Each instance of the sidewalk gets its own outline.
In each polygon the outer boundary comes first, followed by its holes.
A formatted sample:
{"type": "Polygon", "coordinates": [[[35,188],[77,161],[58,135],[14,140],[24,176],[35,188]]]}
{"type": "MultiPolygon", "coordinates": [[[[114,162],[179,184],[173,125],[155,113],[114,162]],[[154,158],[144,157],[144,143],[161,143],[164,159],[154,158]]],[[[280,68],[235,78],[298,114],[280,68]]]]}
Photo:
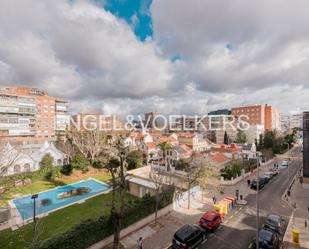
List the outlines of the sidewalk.
{"type": "Polygon", "coordinates": [[[309,209],[308,211],[309,205],[309,190],[303,188],[299,181],[299,178],[297,178],[291,190],[291,197],[290,204],[296,203],[296,208],[293,213],[293,215],[290,220],[284,239],[284,248],[287,249],[294,248],[309,249],[309,209]],[[292,231],[295,227],[300,233],[299,239],[300,243],[299,245],[293,244],[292,239],[292,231]],[[305,221],[307,221],[307,227],[305,227],[305,221]]]}

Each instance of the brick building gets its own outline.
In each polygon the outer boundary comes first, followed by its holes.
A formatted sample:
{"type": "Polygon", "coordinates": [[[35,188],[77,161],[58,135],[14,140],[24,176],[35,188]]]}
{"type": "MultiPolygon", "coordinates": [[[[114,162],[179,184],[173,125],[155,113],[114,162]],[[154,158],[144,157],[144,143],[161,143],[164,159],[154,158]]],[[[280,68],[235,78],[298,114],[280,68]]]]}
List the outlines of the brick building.
{"type": "Polygon", "coordinates": [[[57,133],[63,133],[69,121],[68,108],[68,101],[47,95],[48,93],[35,88],[20,86],[0,86],[0,136],[5,138],[13,142],[29,141],[29,142],[49,140],[55,140],[57,133]]]}

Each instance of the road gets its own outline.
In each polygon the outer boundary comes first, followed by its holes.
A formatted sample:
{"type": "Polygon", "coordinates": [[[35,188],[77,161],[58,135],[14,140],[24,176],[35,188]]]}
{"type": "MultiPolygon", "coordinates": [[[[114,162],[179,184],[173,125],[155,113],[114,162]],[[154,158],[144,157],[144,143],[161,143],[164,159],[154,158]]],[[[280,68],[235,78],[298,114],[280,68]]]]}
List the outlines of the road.
{"type": "MultiPolygon", "coordinates": [[[[246,198],[247,202],[247,206],[240,211],[227,223],[222,225],[216,232],[209,235],[206,242],[198,248],[200,249],[212,248],[214,249],[248,249],[252,240],[256,233],[256,194],[249,194],[246,198]]],[[[275,177],[259,192],[260,208],[260,228],[262,225],[266,216],[270,213],[276,213],[284,217],[288,221],[292,211],[288,204],[281,199],[282,196],[295,175],[302,162],[302,155],[299,148],[296,148],[291,154],[292,158],[289,166],[290,168],[290,179],[288,179],[288,169],[281,170],[281,172],[275,177]]]]}

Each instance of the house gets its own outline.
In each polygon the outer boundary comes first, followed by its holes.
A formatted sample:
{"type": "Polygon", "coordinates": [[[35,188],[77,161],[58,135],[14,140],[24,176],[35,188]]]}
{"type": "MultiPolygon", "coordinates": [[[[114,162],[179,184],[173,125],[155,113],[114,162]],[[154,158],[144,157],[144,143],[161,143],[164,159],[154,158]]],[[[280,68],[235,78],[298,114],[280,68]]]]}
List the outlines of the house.
{"type": "Polygon", "coordinates": [[[241,150],[240,149],[236,144],[228,144],[230,145],[222,144],[216,144],[218,145],[213,145],[211,148],[211,152],[214,152],[223,153],[230,158],[235,159],[240,159],[241,150]]]}
{"type": "Polygon", "coordinates": [[[231,158],[230,158],[223,153],[216,152],[214,153],[212,152],[207,155],[207,157],[210,161],[213,164],[219,169],[221,169],[228,165],[231,161],[231,158]]]}
{"type": "Polygon", "coordinates": [[[188,146],[195,152],[203,152],[207,151],[211,148],[211,144],[212,144],[208,139],[201,134],[195,133],[180,133],[179,135],[178,133],[178,138],[179,144],[184,144],[188,146]]]}
{"type": "Polygon", "coordinates": [[[65,158],[65,154],[60,151],[56,148],[52,142],[46,142],[42,145],[40,147],[36,147],[36,145],[30,146],[24,147],[26,146],[19,146],[13,147],[9,142],[4,146],[0,152],[0,165],[2,165],[2,169],[3,175],[11,175],[20,173],[36,171],[40,169],[40,163],[43,157],[47,154],[51,155],[54,160],[54,166],[59,165],[63,165],[65,158]]]}
{"type": "Polygon", "coordinates": [[[252,159],[256,159],[257,155],[257,149],[255,143],[251,143],[253,144],[245,144],[242,148],[242,152],[243,158],[248,160],[252,159]]]}
{"type": "Polygon", "coordinates": [[[168,150],[167,149],[166,157],[167,163],[170,165],[174,165],[176,161],[178,161],[181,159],[187,159],[191,157],[193,153],[192,149],[188,146],[184,144],[180,145],[178,145],[168,150]]]}

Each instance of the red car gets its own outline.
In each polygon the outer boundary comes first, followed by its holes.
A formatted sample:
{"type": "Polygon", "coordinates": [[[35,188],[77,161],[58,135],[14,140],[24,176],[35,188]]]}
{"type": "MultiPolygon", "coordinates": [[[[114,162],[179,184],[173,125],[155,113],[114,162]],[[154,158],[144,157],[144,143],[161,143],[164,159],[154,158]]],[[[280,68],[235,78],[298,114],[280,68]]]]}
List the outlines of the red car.
{"type": "Polygon", "coordinates": [[[212,231],[219,227],[222,220],[220,214],[216,212],[206,212],[201,218],[199,222],[199,225],[203,228],[209,231],[212,231]]]}

